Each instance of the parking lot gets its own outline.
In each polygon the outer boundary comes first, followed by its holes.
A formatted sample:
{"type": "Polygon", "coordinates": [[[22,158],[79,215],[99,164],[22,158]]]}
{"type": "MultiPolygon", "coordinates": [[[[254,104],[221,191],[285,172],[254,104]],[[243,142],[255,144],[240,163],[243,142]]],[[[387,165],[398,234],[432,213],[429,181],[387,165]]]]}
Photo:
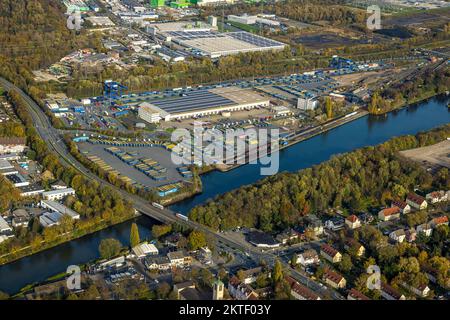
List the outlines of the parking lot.
{"type": "Polygon", "coordinates": [[[123,175],[128,177],[134,181],[148,187],[156,187],[170,183],[176,182],[184,179],[176,169],[178,167],[171,160],[171,153],[168,151],[160,147],[145,147],[141,148],[137,147],[120,147],[120,149],[126,152],[136,153],[137,157],[146,158],[151,158],[158,162],[163,167],[167,169],[167,180],[155,181],[131,165],[124,162],[115,156],[105,150],[106,145],[94,144],[84,142],[78,144],[81,152],[86,156],[94,155],[100,158],[105,162],[123,175]]]}

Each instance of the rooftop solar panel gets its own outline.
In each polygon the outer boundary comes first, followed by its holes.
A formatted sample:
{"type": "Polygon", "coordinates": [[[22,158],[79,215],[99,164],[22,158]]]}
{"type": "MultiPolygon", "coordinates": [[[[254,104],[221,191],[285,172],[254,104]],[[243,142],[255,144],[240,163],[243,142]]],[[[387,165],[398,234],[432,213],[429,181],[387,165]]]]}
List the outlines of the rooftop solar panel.
{"type": "Polygon", "coordinates": [[[231,32],[226,34],[238,40],[246,42],[254,45],[260,47],[276,47],[283,46],[284,44],[280,42],[266,38],[259,36],[246,32],[231,32]]]}
{"type": "Polygon", "coordinates": [[[223,106],[227,106],[237,104],[231,100],[210,92],[208,91],[199,91],[197,92],[187,93],[186,96],[180,97],[176,97],[168,98],[157,101],[152,101],[151,104],[169,113],[175,113],[186,112],[211,108],[223,106]]]}
{"type": "Polygon", "coordinates": [[[225,37],[225,35],[210,31],[170,31],[172,32],[167,32],[170,36],[174,37],[177,40],[189,40],[203,38],[218,38],[225,37]]]}

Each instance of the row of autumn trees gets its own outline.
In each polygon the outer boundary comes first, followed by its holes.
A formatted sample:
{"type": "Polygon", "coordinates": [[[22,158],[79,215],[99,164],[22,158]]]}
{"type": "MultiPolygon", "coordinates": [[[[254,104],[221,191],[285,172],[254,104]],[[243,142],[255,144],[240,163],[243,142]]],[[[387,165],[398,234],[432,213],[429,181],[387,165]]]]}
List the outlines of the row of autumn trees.
{"type": "Polygon", "coordinates": [[[411,136],[397,137],[377,146],[363,148],[346,154],[334,156],[328,161],[296,173],[281,173],[264,179],[258,182],[221,195],[205,204],[193,208],[190,213],[190,219],[216,229],[230,229],[238,226],[255,227],[266,231],[270,231],[296,225],[302,217],[310,213],[320,214],[331,208],[341,208],[349,212],[365,210],[369,208],[387,204],[393,199],[402,198],[416,185],[425,190],[436,188],[450,189],[450,182],[447,169],[443,169],[438,174],[439,179],[433,177],[416,163],[400,156],[397,151],[434,144],[447,138],[450,133],[450,125],[446,125],[441,128],[411,136]]]}
{"type": "Polygon", "coordinates": [[[125,200],[115,191],[109,187],[100,185],[97,181],[87,179],[78,173],[74,168],[63,166],[57,155],[50,152],[45,141],[41,139],[33,126],[33,122],[20,95],[14,91],[10,91],[8,97],[26,128],[27,144],[36,154],[35,159],[44,166],[44,169],[52,173],[55,179],[60,179],[70,186],[75,189],[77,197],[68,197],[65,204],[81,214],[81,219],[76,221],[69,219],[64,219],[60,225],[43,229],[39,225],[38,218],[31,222],[28,228],[23,228],[16,231],[16,237],[0,245],[0,255],[8,253],[10,254],[0,259],[0,263],[4,263],[13,259],[36,252],[48,247],[88,233],[118,222],[134,217],[134,210],[129,202],[125,200]],[[30,246],[25,250],[18,251],[18,249],[30,246]]]}
{"type": "Polygon", "coordinates": [[[446,67],[436,71],[429,70],[413,79],[385,89],[381,92],[376,92],[372,95],[371,100],[368,106],[368,111],[373,114],[380,114],[388,112],[405,104],[414,102],[423,98],[443,93],[450,88],[450,68],[446,67]]]}
{"type": "MultiPolygon", "coordinates": [[[[367,14],[365,10],[361,10],[345,6],[345,1],[341,0],[287,0],[268,3],[261,1],[261,3],[241,3],[231,6],[225,7],[225,15],[233,14],[240,15],[244,12],[250,14],[260,14],[262,9],[266,13],[271,13],[280,16],[307,23],[318,21],[327,21],[334,25],[347,24],[352,23],[361,24],[365,23],[367,14]]],[[[222,16],[223,7],[206,7],[201,14],[206,17],[210,15],[222,16]]]]}

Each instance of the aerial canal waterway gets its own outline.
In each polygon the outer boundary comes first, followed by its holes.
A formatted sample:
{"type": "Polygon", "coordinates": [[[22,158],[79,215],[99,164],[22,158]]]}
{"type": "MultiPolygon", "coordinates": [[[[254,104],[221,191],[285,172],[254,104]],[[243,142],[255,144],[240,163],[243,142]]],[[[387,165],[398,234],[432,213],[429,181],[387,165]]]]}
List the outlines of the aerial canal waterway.
{"type": "MultiPolygon", "coordinates": [[[[450,101],[449,96],[432,98],[427,101],[401,109],[379,117],[368,116],[361,118],[297,144],[280,152],[280,171],[288,171],[293,172],[327,160],[333,155],[346,152],[366,146],[378,144],[395,136],[414,134],[420,131],[425,131],[450,122],[450,109],[446,106],[450,101]]],[[[41,282],[51,276],[64,271],[70,264],[82,264],[98,258],[98,246],[101,240],[107,238],[117,238],[126,246],[129,242],[129,236],[132,220],[98,232],[0,267],[0,290],[10,293],[14,293],[30,283],[41,282]]],[[[195,206],[226,192],[246,184],[250,184],[262,178],[259,165],[245,165],[228,172],[214,171],[202,176],[203,188],[203,193],[171,206],[172,210],[185,214],[195,206]]],[[[150,237],[150,230],[154,221],[145,217],[136,218],[142,239],[150,237]]]]}

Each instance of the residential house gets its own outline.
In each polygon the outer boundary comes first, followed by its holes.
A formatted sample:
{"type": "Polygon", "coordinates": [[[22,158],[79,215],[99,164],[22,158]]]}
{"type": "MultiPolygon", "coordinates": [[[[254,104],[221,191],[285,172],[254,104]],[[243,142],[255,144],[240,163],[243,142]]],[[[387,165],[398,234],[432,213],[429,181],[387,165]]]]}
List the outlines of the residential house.
{"type": "Polygon", "coordinates": [[[355,215],[350,215],[345,219],[345,223],[349,229],[355,229],[361,227],[361,222],[357,216],[355,215]]]}
{"type": "Polygon", "coordinates": [[[20,137],[0,137],[0,154],[15,153],[22,153],[26,147],[26,138],[20,137]]]}
{"type": "Polygon", "coordinates": [[[307,266],[317,264],[320,262],[320,259],[318,254],[316,250],[312,249],[310,249],[301,253],[297,256],[297,260],[296,263],[306,267],[307,266]]]}
{"type": "MultiPolygon", "coordinates": [[[[244,270],[241,272],[242,278],[242,282],[246,284],[250,284],[255,282],[258,276],[262,273],[263,273],[263,268],[261,267],[255,267],[255,268],[244,270]]],[[[270,277],[270,273],[268,273],[269,278],[270,277]]]]}
{"type": "Polygon", "coordinates": [[[296,241],[300,239],[300,234],[294,230],[292,229],[288,229],[277,235],[276,238],[277,241],[284,245],[288,244],[289,242],[296,241]]]}
{"type": "Polygon", "coordinates": [[[449,220],[447,216],[441,216],[439,217],[433,218],[430,222],[431,226],[434,228],[436,228],[442,225],[447,225],[449,224],[449,220]]]}
{"type": "Polygon", "coordinates": [[[421,233],[428,237],[431,236],[433,229],[431,223],[426,223],[419,225],[416,227],[416,231],[418,234],[421,233]]]}
{"type": "Polygon", "coordinates": [[[191,289],[195,289],[195,285],[194,281],[190,280],[191,281],[187,281],[180,283],[174,284],[173,289],[177,296],[177,299],[180,299],[180,293],[184,290],[189,288],[191,289]]]}
{"type": "Polygon", "coordinates": [[[441,190],[439,191],[435,191],[427,194],[426,196],[426,200],[432,204],[438,203],[440,202],[444,202],[448,200],[448,197],[447,192],[441,190]]]}
{"type": "Polygon", "coordinates": [[[12,225],[14,228],[23,227],[27,227],[31,218],[29,213],[24,209],[17,209],[13,211],[12,216],[12,225]]]}
{"type": "Polygon", "coordinates": [[[320,296],[319,296],[314,292],[301,284],[291,277],[290,276],[286,276],[285,278],[291,289],[291,296],[298,300],[321,300],[320,296]]]}
{"type": "Polygon", "coordinates": [[[177,232],[178,233],[172,233],[164,237],[164,243],[166,246],[177,247],[178,247],[178,243],[182,238],[183,237],[181,233],[177,232]]]}
{"type": "Polygon", "coordinates": [[[258,293],[253,289],[250,285],[240,281],[236,276],[233,276],[229,281],[228,285],[228,289],[230,296],[237,300],[257,300],[259,297],[258,293]]]}
{"type": "Polygon", "coordinates": [[[171,267],[171,262],[169,258],[165,256],[157,256],[153,257],[149,257],[145,258],[145,265],[149,270],[153,270],[164,271],[169,270],[171,267]]]}
{"type": "Polygon", "coordinates": [[[404,295],[400,293],[395,289],[387,284],[382,282],[381,285],[381,295],[384,299],[389,300],[404,300],[406,299],[404,295]]]}
{"type": "Polygon", "coordinates": [[[353,288],[351,288],[347,296],[347,300],[372,300],[366,296],[359,291],[353,288]]]}
{"type": "Polygon", "coordinates": [[[418,210],[423,210],[427,208],[427,203],[425,199],[421,196],[418,195],[414,193],[409,193],[406,199],[406,203],[410,205],[411,207],[412,208],[418,210]]]}
{"type": "Polygon", "coordinates": [[[167,256],[169,259],[172,267],[187,267],[191,265],[192,261],[192,260],[191,256],[187,254],[184,250],[180,250],[178,251],[168,252],[167,256]]]}
{"type": "Polygon", "coordinates": [[[405,232],[405,240],[410,243],[416,241],[417,233],[415,229],[413,228],[409,229],[406,229],[405,232]]]}
{"type": "Polygon", "coordinates": [[[403,201],[397,200],[396,200],[391,203],[391,207],[397,207],[400,209],[400,213],[403,214],[407,214],[411,212],[411,208],[410,205],[403,201]]]}
{"type": "Polygon", "coordinates": [[[364,224],[368,224],[372,223],[374,219],[373,215],[372,215],[368,213],[364,213],[360,215],[358,216],[360,217],[358,217],[360,221],[364,224]]]}
{"type": "Polygon", "coordinates": [[[406,236],[405,232],[403,229],[399,229],[394,231],[389,234],[389,238],[393,240],[393,241],[397,243],[401,243],[405,240],[406,236]]]}
{"type": "Polygon", "coordinates": [[[186,281],[184,282],[175,284],[173,289],[179,300],[211,300],[212,298],[212,292],[210,291],[199,291],[196,287],[195,283],[192,281],[186,281]]]}
{"type": "Polygon", "coordinates": [[[351,253],[357,255],[355,256],[360,257],[364,255],[365,253],[365,247],[360,243],[356,240],[352,238],[346,238],[344,244],[344,249],[351,253]]]}
{"type": "Polygon", "coordinates": [[[438,283],[438,270],[428,265],[426,265],[421,267],[427,277],[432,283],[441,285],[444,289],[449,289],[450,287],[450,278],[447,277],[445,283],[438,283]]]}
{"type": "Polygon", "coordinates": [[[398,207],[389,207],[391,208],[386,208],[381,210],[378,214],[378,218],[382,221],[388,221],[398,219],[400,218],[400,208],[398,207]]]}
{"type": "Polygon", "coordinates": [[[345,225],[345,221],[343,218],[339,217],[333,217],[325,222],[325,227],[330,230],[335,231],[337,231],[343,229],[345,225]]]}
{"type": "Polygon", "coordinates": [[[340,262],[342,258],[342,254],[337,250],[331,246],[327,244],[325,244],[321,246],[320,253],[325,259],[332,263],[336,263],[340,262]]]}
{"type": "Polygon", "coordinates": [[[212,262],[212,251],[206,246],[199,249],[199,254],[198,256],[200,261],[201,261],[206,264],[211,264],[212,262]]]}
{"type": "Polygon", "coordinates": [[[404,282],[401,282],[401,285],[415,294],[420,297],[424,298],[428,296],[430,291],[430,288],[425,284],[423,284],[417,287],[411,286],[408,284],[404,282]]]}
{"type": "Polygon", "coordinates": [[[0,235],[8,235],[12,234],[13,229],[11,227],[1,215],[0,218],[0,235]]]}
{"type": "Polygon", "coordinates": [[[315,215],[313,214],[311,214],[306,217],[307,223],[307,228],[313,231],[315,235],[315,236],[319,236],[323,234],[324,230],[322,221],[315,215]]]}
{"type": "Polygon", "coordinates": [[[346,279],[341,275],[327,268],[324,272],[323,279],[325,283],[336,289],[340,288],[344,288],[346,285],[346,279]]]}

